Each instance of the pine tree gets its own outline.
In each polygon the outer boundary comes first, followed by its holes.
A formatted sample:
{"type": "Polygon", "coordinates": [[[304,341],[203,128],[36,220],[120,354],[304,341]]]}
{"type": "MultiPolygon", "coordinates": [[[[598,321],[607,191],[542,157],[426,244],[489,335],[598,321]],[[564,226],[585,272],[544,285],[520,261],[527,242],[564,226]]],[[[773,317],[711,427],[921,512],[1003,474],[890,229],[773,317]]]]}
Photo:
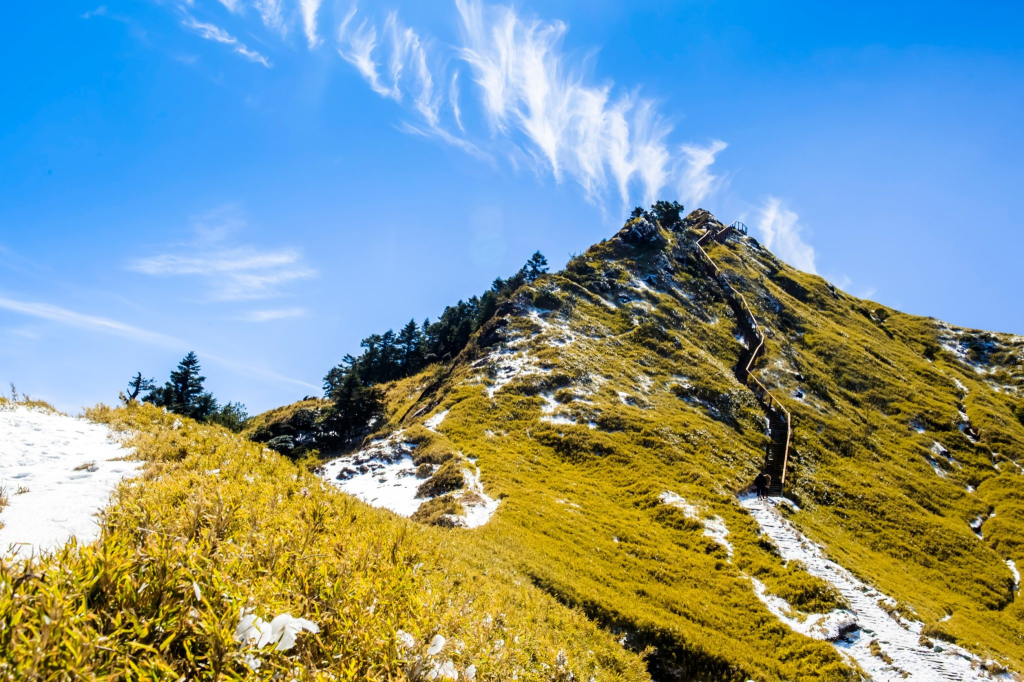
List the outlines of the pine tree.
{"type": "Polygon", "coordinates": [[[381,336],[380,347],[380,369],[378,379],[382,382],[389,381],[398,378],[400,369],[400,358],[399,351],[397,347],[397,339],[393,330],[390,329],[381,336]]]}
{"type": "Polygon", "coordinates": [[[205,420],[218,411],[218,404],[211,394],[204,391],[203,383],[206,378],[200,375],[201,368],[196,354],[190,351],[179,363],[177,369],[171,372],[170,379],[164,386],[153,390],[144,398],[144,402],[149,402],[173,412],[199,420],[205,420]]]}
{"type": "Polygon", "coordinates": [[[399,333],[397,339],[397,345],[400,353],[402,373],[407,377],[420,369],[422,352],[421,347],[421,333],[414,319],[406,324],[399,333]]]}
{"type": "Polygon", "coordinates": [[[383,413],[383,398],[379,388],[365,385],[357,372],[349,371],[344,374],[339,383],[335,386],[332,394],[333,408],[325,420],[325,425],[329,431],[333,432],[334,437],[344,442],[352,439],[366,430],[374,418],[378,418],[383,413]]]}
{"type": "Polygon", "coordinates": [[[651,214],[660,224],[664,228],[669,229],[681,221],[681,215],[684,210],[684,206],[675,201],[670,202],[666,201],[656,201],[651,208],[651,214]]]}
{"type": "Polygon", "coordinates": [[[143,378],[142,373],[140,371],[129,381],[127,394],[122,395],[126,404],[136,401],[142,393],[147,393],[153,391],[155,387],[155,383],[153,379],[147,379],[143,378]]]}
{"type": "Polygon", "coordinates": [[[540,251],[536,251],[524,267],[525,278],[527,283],[532,283],[542,275],[548,271],[548,264],[547,260],[540,251]]]}

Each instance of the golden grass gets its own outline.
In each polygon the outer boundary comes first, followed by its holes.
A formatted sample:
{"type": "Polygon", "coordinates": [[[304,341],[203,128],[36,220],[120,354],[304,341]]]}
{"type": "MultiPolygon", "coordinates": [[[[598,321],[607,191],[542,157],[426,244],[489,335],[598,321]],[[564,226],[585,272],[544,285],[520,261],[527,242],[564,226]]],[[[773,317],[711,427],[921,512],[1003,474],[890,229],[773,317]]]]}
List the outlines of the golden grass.
{"type": "Polygon", "coordinates": [[[548,679],[556,669],[580,679],[646,680],[643,661],[624,651],[580,613],[567,609],[506,569],[475,565],[460,545],[460,537],[410,523],[342,495],[286,459],[219,427],[202,425],[164,413],[149,405],[118,409],[96,408],[88,416],[127,432],[146,468],[141,476],[120,486],[103,522],[102,537],[93,545],[73,544],[30,561],[0,560],[0,679],[293,679],[401,680],[427,674],[434,662],[449,661],[462,672],[474,664],[477,679],[548,679]],[[241,646],[233,637],[241,608],[250,608],[267,620],[284,612],[313,621],[320,632],[300,634],[294,649],[280,652],[241,646]],[[438,633],[448,642],[437,657],[426,657],[426,644],[438,633]],[[400,647],[399,630],[411,634],[416,643],[411,651],[400,647]],[[260,662],[258,673],[249,670],[246,655],[260,662]]]}

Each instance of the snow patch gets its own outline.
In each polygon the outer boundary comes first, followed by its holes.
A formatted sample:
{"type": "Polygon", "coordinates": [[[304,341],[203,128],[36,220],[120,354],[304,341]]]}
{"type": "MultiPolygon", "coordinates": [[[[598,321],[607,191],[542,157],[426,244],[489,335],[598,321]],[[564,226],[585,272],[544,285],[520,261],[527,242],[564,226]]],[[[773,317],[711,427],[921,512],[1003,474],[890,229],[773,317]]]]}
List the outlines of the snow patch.
{"type": "MultiPolygon", "coordinates": [[[[776,510],[776,500],[759,501],[752,495],[740,497],[740,503],[755,519],[763,532],[775,543],[785,561],[800,561],[809,573],[829,583],[840,592],[850,607],[849,612],[855,620],[854,629],[833,641],[836,648],[856,662],[871,680],[878,682],[931,682],[935,680],[957,680],[971,682],[993,679],[981,667],[983,661],[961,647],[943,642],[933,647],[921,645],[920,638],[923,623],[887,611],[882,605],[894,605],[895,601],[854,577],[849,571],[825,557],[823,549],[805,537],[776,510]],[[892,660],[891,664],[871,654],[871,641],[875,641],[892,660]]],[[[784,613],[786,623],[795,630],[806,627],[806,623],[794,623],[792,618],[784,613]]]]}
{"type": "Polygon", "coordinates": [[[556,413],[560,405],[551,392],[539,394],[544,403],[541,407],[542,415],[539,421],[562,425],[574,425],[578,423],[570,416],[563,413],[556,413]]]}
{"type": "Polygon", "coordinates": [[[481,480],[479,466],[472,469],[463,469],[466,488],[457,496],[465,511],[456,520],[457,525],[467,528],[475,528],[485,525],[491,518],[500,504],[500,500],[496,500],[485,494],[481,480]]]}
{"type": "Polygon", "coordinates": [[[710,538],[725,549],[731,560],[733,553],[733,547],[727,539],[729,532],[722,518],[716,515],[703,519],[699,509],[674,492],[666,491],[659,495],[659,500],[664,504],[681,509],[687,517],[701,523],[704,527],[703,535],[710,538]]]}
{"type": "Polygon", "coordinates": [[[515,379],[536,374],[545,373],[549,371],[541,368],[534,359],[529,356],[526,352],[513,349],[506,349],[491,354],[487,357],[492,363],[492,371],[493,377],[491,385],[486,387],[486,391],[489,398],[493,398],[495,394],[515,379]]]}
{"type": "Polygon", "coordinates": [[[845,633],[858,629],[857,622],[854,614],[848,611],[839,609],[834,610],[828,614],[813,614],[802,619],[797,614],[790,604],[783,599],[768,592],[766,586],[755,578],[750,578],[756,595],[771,613],[793,630],[811,638],[836,642],[845,633]]]}
{"type": "MultiPolygon", "coordinates": [[[[343,491],[373,506],[388,509],[404,517],[411,517],[426,499],[417,497],[417,491],[425,479],[416,477],[417,469],[411,454],[417,445],[402,440],[403,429],[386,438],[376,440],[359,452],[332,460],[323,466],[320,475],[343,491]]],[[[451,519],[456,526],[475,528],[487,523],[497,508],[498,502],[485,494],[480,478],[480,469],[475,467],[463,469],[465,486],[454,494],[465,510],[463,514],[451,519]]],[[[442,422],[447,410],[431,418],[435,426],[442,422]]]]}
{"type": "Polygon", "coordinates": [[[1016,593],[1020,591],[1021,575],[1014,561],[1010,559],[1006,559],[1006,564],[1014,578],[1014,583],[1013,592],[1016,593]]]}
{"type": "Polygon", "coordinates": [[[436,433],[436,430],[444,420],[449,412],[449,410],[444,410],[437,413],[428,419],[424,421],[423,425],[427,429],[436,433]]]}
{"type": "Polygon", "coordinates": [[[100,531],[94,515],[108,504],[111,492],[121,480],[137,473],[141,462],[120,461],[133,451],[123,448],[106,425],[16,405],[13,409],[0,410],[0,486],[6,489],[9,505],[0,511],[0,552],[26,556],[57,548],[74,536],[82,543],[93,541],[100,531]]]}
{"type": "Polygon", "coordinates": [[[321,476],[343,491],[373,506],[386,508],[404,517],[413,516],[424,500],[416,497],[417,491],[423,480],[416,477],[417,468],[412,457],[413,444],[401,442],[401,436],[405,431],[399,431],[386,438],[375,440],[366,448],[353,454],[335,459],[324,465],[321,476]]]}

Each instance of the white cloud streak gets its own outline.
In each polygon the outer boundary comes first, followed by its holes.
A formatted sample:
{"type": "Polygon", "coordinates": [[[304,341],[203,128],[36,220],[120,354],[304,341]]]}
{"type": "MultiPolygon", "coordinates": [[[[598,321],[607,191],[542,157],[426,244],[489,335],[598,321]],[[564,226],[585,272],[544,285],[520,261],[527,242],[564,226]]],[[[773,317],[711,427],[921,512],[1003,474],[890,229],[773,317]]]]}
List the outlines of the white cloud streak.
{"type": "Polygon", "coordinates": [[[282,0],[254,0],[253,5],[259,14],[265,26],[269,29],[276,32],[282,37],[287,36],[287,26],[284,21],[282,6],[282,0]]]}
{"type": "Polygon", "coordinates": [[[564,23],[522,18],[512,7],[485,6],[478,0],[455,0],[460,26],[460,44],[455,47],[456,62],[467,67],[479,95],[478,103],[491,138],[484,145],[468,135],[460,100],[460,69],[432,56],[434,47],[414,30],[403,25],[394,11],[386,16],[381,33],[367,18],[357,22],[355,8],[346,15],[339,28],[339,54],[356,68],[375,93],[402,103],[407,93],[417,121],[404,121],[399,129],[442,140],[484,159],[491,155],[480,147],[490,147],[504,154],[516,168],[524,160],[540,172],[548,172],[559,183],[568,178],[577,182],[591,202],[602,203],[611,189],[625,205],[635,191],[651,204],[667,186],[700,201],[718,189],[717,178],[708,171],[722,143],[715,141],[710,147],[684,146],[674,158],[666,140],[673,129],[652,101],[633,92],[614,94],[612,84],[589,85],[583,75],[587,60],[576,64],[562,46],[567,27],[564,23]],[[448,83],[448,106],[442,111],[438,83],[448,83]]]}
{"type": "Polygon", "coordinates": [[[306,315],[306,311],[301,308],[292,308],[288,309],[268,310],[254,310],[241,315],[238,319],[245,322],[262,323],[292,318],[302,317],[306,315]]]}
{"type": "Polygon", "coordinates": [[[246,224],[234,206],[229,205],[192,218],[192,227],[195,237],[192,242],[178,246],[167,252],[131,261],[128,265],[129,270],[151,276],[194,276],[206,281],[212,299],[219,301],[237,301],[267,299],[282,295],[282,289],[286,284],[315,277],[317,271],[305,265],[301,252],[294,248],[281,248],[274,250],[261,250],[249,245],[229,246],[225,243],[233,234],[242,230],[246,224]]]}
{"type": "Polygon", "coordinates": [[[300,8],[302,16],[304,32],[307,38],[308,46],[313,49],[319,46],[322,41],[318,36],[317,31],[317,15],[321,4],[321,0],[300,0],[300,8]]]}
{"type": "Polygon", "coordinates": [[[355,67],[367,82],[373,91],[382,96],[387,97],[400,101],[401,96],[399,92],[382,84],[377,70],[378,66],[373,57],[373,53],[377,46],[377,30],[364,19],[356,28],[352,23],[358,10],[352,8],[340,25],[338,39],[342,46],[338,48],[339,55],[355,67]]]}
{"type": "Polygon", "coordinates": [[[199,21],[187,13],[182,25],[191,30],[204,39],[231,46],[233,51],[251,61],[261,64],[268,68],[272,67],[269,60],[257,51],[248,48],[236,38],[223,29],[213,24],[199,21]]]}
{"type": "Polygon", "coordinates": [[[311,278],[316,275],[316,271],[303,265],[300,253],[294,249],[285,249],[277,251],[258,251],[249,246],[220,250],[201,255],[177,254],[165,254],[136,260],[129,265],[130,270],[152,276],[199,276],[208,280],[213,300],[228,301],[258,300],[277,296],[282,285],[292,282],[311,278]]]}
{"type": "MultiPolygon", "coordinates": [[[[133,341],[180,351],[193,346],[180,339],[144,329],[108,318],[80,313],[61,307],[45,303],[21,301],[0,296],[0,310],[7,310],[27,316],[47,320],[75,328],[121,337],[133,341]]],[[[227,368],[242,376],[249,377],[258,377],[276,383],[282,383],[299,386],[309,389],[320,390],[316,385],[262,368],[253,366],[209,353],[197,351],[202,358],[227,368]]]]}
{"type": "Polygon", "coordinates": [[[613,97],[610,85],[586,85],[578,67],[574,69],[561,45],[568,28],[563,22],[543,23],[537,20],[522,20],[511,7],[484,8],[477,0],[455,0],[461,22],[463,44],[458,53],[469,66],[482,93],[482,104],[493,135],[523,136],[536,157],[545,163],[557,182],[567,175],[578,181],[589,199],[597,201],[612,184],[625,204],[629,199],[631,183],[639,183],[645,202],[652,203],[667,182],[670,158],[665,141],[672,128],[657,112],[653,102],[630,93],[613,97]]]}
{"type": "Polygon", "coordinates": [[[449,102],[453,113],[454,119],[461,132],[466,132],[462,123],[461,116],[461,111],[459,103],[459,90],[458,83],[459,71],[456,69],[451,78],[449,88],[449,102]]]}
{"type": "Polygon", "coordinates": [[[815,263],[816,256],[814,248],[804,241],[802,234],[804,227],[800,225],[798,215],[784,206],[780,199],[770,196],[760,210],[759,222],[756,226],[762,242],[780,258],[799,269],[812,274],[817,274],[815,263]]]}
{"type": "Polygon", "coordinates": [[[716,192],[723,179],[711,173],[710,169],[718,153],[726,149],[727,144],[719,140],[713,140],[707,146],[685,145],[681,147],[685,165],[679,174],[678,194],[682,202],[686,205],[698,206],[708,197],[716,192]]]}
{"type": "Polygon", "coordinates": [[[45,303],[20,301],[0,296],[0,308],[32,317],[48,320],[76,328],[100,332],[163,347],[181,347],[185,344],[176,338],[123,323],[112,319],[80,313],[57,306],[45,303]]]}

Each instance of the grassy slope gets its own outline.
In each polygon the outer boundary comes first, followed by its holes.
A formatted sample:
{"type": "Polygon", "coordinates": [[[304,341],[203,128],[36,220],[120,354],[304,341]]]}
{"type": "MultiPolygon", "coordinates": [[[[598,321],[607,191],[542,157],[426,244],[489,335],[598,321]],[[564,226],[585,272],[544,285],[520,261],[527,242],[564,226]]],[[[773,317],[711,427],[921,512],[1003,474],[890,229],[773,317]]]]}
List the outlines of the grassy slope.
{"type": "Polygon", "coordinates": [[[620,647],[581,614],[564,607],[510,570],[491,565],[459,536],[408,522],[349,499],[286,459],[218,427],[201,426],[149,406],[93,410],[89,417],[133,434],[130,441],[146,464],[142,477],[121,485],[104,521],[102,538],[94,545],[69,546],[30,562],[0,561],[0,679],[284,679],[419,679],[410,661],[425,654],[427,641],[440,632],[448,643],[435,660],[450,660],[460,672],[475,664],[477,679],[575,679],[647,680],[643,660],[620,647]],[[242,606],[267,619],[284,612],[310,619],[321,628],[318,634],[301,633],[293,651],[245,650],[232,637],[242,606]],[[397,643],[400,628],[417,638],[414,651],[403,651],[397,643]],[[258,674],[251,674],[243,660],[252,653],[262,662],[258,674]]]}
{"type": "Polygon", "coordinates": [[[806,507],[795,519],[844,564],[916,610],[937,634],[979,651],[1008,658],[1018,670],[1024,667],[1024,608],[1014,599],[1012,576],[1004,560],[1024,561],[1024,517],[1019,499],[1023,481],[1018,463],[1024,462],[1024,426],[1013,414],[1024,393],[1024,338],[992,334],[1001,350],[977,367],[937,347],[947,327],[934,320],[903,314],[830,290],[825,280],[787,268],[766,253],[747,244],[739,247],[717,246],[712,256],[727,263],[741,287],[761,302],[761,314],[778,333],[771,340],[765,374],[784,396],[802,389],[807,398],[787,401],[797,425],[792,491],[806,507]],[[958,428],[960,404],[981,436],[975,444],[958,428]],[[996,513],[982,528],[983,540],[971,531],[968,521],[996,513]],[[931,451],[936,441],[946,448],[954,461],[931,451]],[[777,313],[767,297],[780,304],[777,313]]]}
{"type": "MultiPolygon", "coordinates": [[[[754,476],[764,454],[763,416],[750,394],[730,372],[739,355],[733,319],[717,287],[704,278],[689,243],[697,235],[660,233],[665,244],[627,245],[617,238],[595,246],[562,273],[542,278],[494,324],[506,341],[486,348],[471,344],[448,375],[436,377],[416,410],[396,409],[386,429],[418,422],[438,409],[451,409],[439,430],[462,453],[477,458],[489,493],[505,497],[493,521],[469,535],[481,548],[569,604],[578,605],[636,649],[655,646],[654,672],[693,679],[839,679],[853,675],[829,645],[793,634],[762,607],[745,576],[756,575],[775,593],[810,612],[834,606],[834,596],[798,567],[784,567],[732,496],[754,476]],[[735,552],[732,558],[679,511],[658,504],[657,495],[670,489],[726,523],[735,552]],[[536,371],[523,373],[489,399],[484,390],[500,374],[501,352],[519,345],[525,347],[536,371]],[[545,397],[555,397],[577,425],[542,422],[545,397]]],[[[874,306],[830,289],[824,281],[786,267],[749,239],[711,249],[773,330],[763,374],[795,413],[796,437],[790,490],[804,508],[792,518],[844,565],[894,596],[944,636],[1023,668],[1021,608],[1014,600],[1007,557],[1024,564],[1019,470],[1008,461],[998,470],[992,466],[991,443],[1005,460],[1020,461],[1024,429],[1010,412],[1016,400],[992,390],[979,374],[938,348],[938,323],[890,311],[884,324],[871,319],[874,306]],[[970,389],[965,405],[982,438],[974,447],[956,427],[958,395],[954,376],[970,389]],[[938,477],[927,458],[936,439],[946,445],[957,464],[939,462],[946,476],[938,477]],[[966,521],[995,507],[997,516],[984,524],[985,541],[973,534],[966,521]]],[[[1021,385],[1011,372],[998,379],[1021,385]]],[[[692,224],[710,219],[695,213],[692,224]]]]}

